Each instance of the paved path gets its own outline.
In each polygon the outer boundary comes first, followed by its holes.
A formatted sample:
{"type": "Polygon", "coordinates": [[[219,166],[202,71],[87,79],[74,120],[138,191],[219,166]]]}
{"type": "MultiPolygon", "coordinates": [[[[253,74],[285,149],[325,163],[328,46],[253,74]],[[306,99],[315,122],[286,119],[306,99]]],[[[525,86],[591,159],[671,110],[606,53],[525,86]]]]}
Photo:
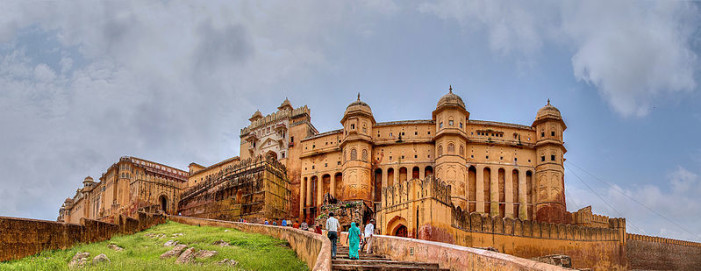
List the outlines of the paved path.
{"type": "Polygon", "coordinates": [[[404,262],[391,260],[379,255],[367,254],[361,251],[359,260],[351,260],[348,256],[348,247],[343,247],[339,246],[337,252],[337,257],[332,262],[333,270],[374,270],[372,271],[381,270],[400,270],[404,271],[415,270],[425,270],[450,271],[447,269],[440,269],[438,264],[430,263],[404,262]]]}

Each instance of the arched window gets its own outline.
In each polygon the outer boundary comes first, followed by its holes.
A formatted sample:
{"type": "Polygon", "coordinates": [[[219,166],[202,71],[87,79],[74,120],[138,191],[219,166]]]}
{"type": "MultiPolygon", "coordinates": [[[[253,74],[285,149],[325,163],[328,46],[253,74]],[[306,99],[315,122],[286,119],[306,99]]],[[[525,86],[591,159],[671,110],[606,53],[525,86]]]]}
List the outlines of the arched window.
{"type": "Polygon", "coordinates": [[[448,146],[447,150],[448,154],[453,154],[455,151],[455,147],[453,143],[452,142],[448,144],[448,146]]]}
{"type": "Polygon", "coordinates": [[[357,153],[356,149],[352,149],[351,151],[350,158],[351,161],[357,160],[357,153]]]}
{"type": "Polygon", "coordinates": [[[364,161],[368,161],[368,151],[365,149],[363,149],[362,152],[362,160],[364,161]]]}
{"type": "Polygon", "coordinates": [[[442,145],[439,145],[438,150],[438,156],[442,156],[443,150],[442,145]]]}
{"type": "Polygon", "coordinates": [[[464,146],[462,145],[460,145],[459,151],[459,155],[462,156],[464,156],[464,151],[465,153],[464,146]]]}

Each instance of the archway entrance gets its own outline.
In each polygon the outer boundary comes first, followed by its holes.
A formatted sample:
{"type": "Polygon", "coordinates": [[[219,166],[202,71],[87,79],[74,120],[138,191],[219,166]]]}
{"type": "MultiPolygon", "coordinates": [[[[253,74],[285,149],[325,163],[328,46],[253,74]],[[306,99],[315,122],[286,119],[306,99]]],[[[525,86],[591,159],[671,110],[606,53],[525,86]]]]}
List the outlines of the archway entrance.
{"type": "Polygon", "coordinates": [[[165,213],[167,213],[167,198],[165,196],[161,196],[160,199],[160,206],[161,210],[165,213]]]}
{"type": "Polygon", "coordinates": [[[401,225],[397,227],[394,232],[393,235],[399,237],[408,237],[408,231],[406,226],[402,225],[401,225]]]}

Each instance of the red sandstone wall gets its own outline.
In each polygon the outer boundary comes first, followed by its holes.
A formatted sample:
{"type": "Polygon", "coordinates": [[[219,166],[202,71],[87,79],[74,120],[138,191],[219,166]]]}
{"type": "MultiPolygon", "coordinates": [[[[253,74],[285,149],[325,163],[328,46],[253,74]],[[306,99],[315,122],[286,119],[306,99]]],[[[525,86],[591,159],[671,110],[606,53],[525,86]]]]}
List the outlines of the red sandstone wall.
{"type": "Polygon", "coordinates": [[[701,244],[663,238],[629,234],[629,238],[626,245],[626,250],[631,269],[638,270],[697,270],[701,269],[701,244]]]}
{"type": "Polygon", "coordinates": [[[55,222],[51,221],[6,217],[0,217],[0,261],[18,259],[35,254],[48,249],[65,249],[80,243],[87,243],[103,241],[109,239],[116,234],[130,234],[150,227],[165,222],[165,217],[161,215],[154,215],[139,213],[139,220],[131,218],[122,219],[120,224],[114,224],[88,219],[81,219],[81,225],[55,222]]]}

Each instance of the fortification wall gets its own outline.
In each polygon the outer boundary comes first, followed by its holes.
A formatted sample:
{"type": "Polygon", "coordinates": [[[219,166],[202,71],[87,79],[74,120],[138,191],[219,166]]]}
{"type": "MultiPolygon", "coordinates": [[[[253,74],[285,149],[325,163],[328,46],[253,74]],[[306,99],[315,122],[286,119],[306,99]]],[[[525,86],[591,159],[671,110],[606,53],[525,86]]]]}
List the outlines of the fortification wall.
{"type": "Polygon", "coordinates": [[[701,243],[649,236],[634,234],[628,234],[627,237],[626,249],[631,269],[648,270],[699,270],[701,267],[701,243]]]}
{"type": "MultiPolygon", "coordinates": [[[[555,224],[533,221],[483,216],[477,213],[465,214],[453,213],[452,234],[453,243],[458,245],[472,247],[494,247],[500,252],[525,258],[531,258],[554,254],[563,254],[571,257],[574,268],[592,268],[596,270],[604,270],[625,269],[627,262],[624,242],[625,238],[625,219],[609,219],[609,228],[587,227],[565,224],[555,224]]],[[[433,231],[433,225],[422,225],[420,233],[433,231]]]]}
{"type": "Polygon", "coordinates": [[[310,269],[316,271],[331,271],[331,244],[328,238],[314,233],[293,228],[249,223],[243,223],[219,220],[178,216],[168,216],[168,219],[180,223],[192,225],[210,226],[232,228],[243,231],[267,235],[275,238],[287,241],[300,259],[306,262],[310,269]]]}
{"type": "Polygon", "coordinates": [[[17,259],[36,254],[46,249],[65,249],[81,243],[97,242],[106,240],[117,234],[129,234],[146,229],[152,226],[165,222],[165,216],[139,213],[139,220],[122,216],[117,224],[109,223],[83,218],[80,225],[41,220],[7,217],[0,217],[0,261],[5,261],[17,259]]]}

